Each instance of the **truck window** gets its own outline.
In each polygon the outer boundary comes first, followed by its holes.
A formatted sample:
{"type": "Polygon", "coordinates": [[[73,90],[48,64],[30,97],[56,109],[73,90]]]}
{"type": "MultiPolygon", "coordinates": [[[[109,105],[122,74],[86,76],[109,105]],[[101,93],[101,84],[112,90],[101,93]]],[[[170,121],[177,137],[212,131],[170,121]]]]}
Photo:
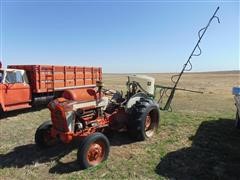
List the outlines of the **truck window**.
{"type": "Polygon", "coordinates": [[[21,72],[17,71],[13,72],[15,71],[11,71],[7,72],[6,78],[6,82],[9,83],[23,83],[24,82],[23,79],[21,72]]]}

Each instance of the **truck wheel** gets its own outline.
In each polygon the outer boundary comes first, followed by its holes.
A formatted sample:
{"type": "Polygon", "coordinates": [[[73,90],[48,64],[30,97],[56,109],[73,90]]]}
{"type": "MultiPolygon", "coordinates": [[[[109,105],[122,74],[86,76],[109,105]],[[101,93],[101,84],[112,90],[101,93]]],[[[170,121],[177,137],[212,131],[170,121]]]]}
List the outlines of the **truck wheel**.
{"type": "Polygon", "coordinates": [[[236,113],[236,118],[235,127],[239,129],[240,129],[240,119],[238,111],[236,113]]]}
{"type": "Polygon", "coordinates": [[[110,148],[110,144],[107,138],[104,134],[100,133],[97,132],[88,136],[81,142],[77,155],[78,162],[79,162],[82,169],[85,169],[89,167],[95,166],[106,160],[108,156],[110,148]]]}
{"type": "Polygon", "coordinates": [[[132,107],[130,111],[130,116],[129,125],[128,127],[129,133],[135,140],[142,141],[149,138],[153,136],[158,127],[159,123],[159,109],[158,105],[151,100],[149,99],[140,99],[140,101],[137,101],[132,107]]]}
{"type": "Polygon", "coordinates": [[[49,147],[55,144],[56,142],[56,138],[51,137],[51,133],[52,123],[51,121],[47,121],[45,122],[41,125],[38,128],[35,134],[35,141],[36,145],[40,147],[40,148],[44,148],[49,147]]]}

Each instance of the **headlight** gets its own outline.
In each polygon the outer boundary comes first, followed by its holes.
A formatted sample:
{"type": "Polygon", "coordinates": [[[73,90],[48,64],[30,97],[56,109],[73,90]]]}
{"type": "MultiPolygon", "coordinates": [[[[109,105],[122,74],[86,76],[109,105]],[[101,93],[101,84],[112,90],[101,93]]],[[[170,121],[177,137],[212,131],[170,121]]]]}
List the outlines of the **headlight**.
{"type": "Polygon", "coordinates": [[[75,119],[75,115],[74,111],[69,111],[65,113],[67,122],[67,124],[69,131],[74,132],[75,119]]]}

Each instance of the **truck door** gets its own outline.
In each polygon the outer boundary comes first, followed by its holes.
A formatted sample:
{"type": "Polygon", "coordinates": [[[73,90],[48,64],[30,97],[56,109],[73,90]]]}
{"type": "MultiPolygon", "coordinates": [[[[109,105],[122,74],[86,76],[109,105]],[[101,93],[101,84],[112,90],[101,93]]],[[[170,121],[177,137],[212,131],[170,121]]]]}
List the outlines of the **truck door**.
{"type": "Polygon", "coordinates": [[[21,70],[12,70],[10,71],[6,71],[4,82],[3,94],[5,102],[5,106],[18,105],[28,103],[32,102],[31,101],[31,96],[30,87],[25,77],[25,71],[21,70]]]}

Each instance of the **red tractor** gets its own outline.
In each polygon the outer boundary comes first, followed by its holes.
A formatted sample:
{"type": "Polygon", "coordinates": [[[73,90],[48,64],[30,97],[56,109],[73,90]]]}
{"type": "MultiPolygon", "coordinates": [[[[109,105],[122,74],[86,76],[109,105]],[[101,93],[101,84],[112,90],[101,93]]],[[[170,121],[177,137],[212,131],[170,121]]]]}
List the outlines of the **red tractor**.
{"type": "Polygon", "coordinates": [[[159,120],[159,105],[153,100],[155,87],[154,86],[154,79],[146,76],[129,76],[127,84],[127,92],[124,97],[121,92],[104,89],[102,83],[98,82],[95,88],[89,88],[69,90],[64,93],[62,98],[58,98],[49,103],[48,107],[51,112],[51,121],[44,122],[37,130],[35,136],[35,142],[40,147],[48,147],[54,145],[57,140],[59,140],[64,143],[69,143],[76,138],[80,139],[80,145],[78,150],[77,157],[79,163],[83,169],[88,167],[97,165],[107,159],[109,153],[110,145],[108,140],[104,133],[109,130],[120,131],[127,131],[131,136],[137,140],[144,140],[151,137],[158,128],[159,120]],[[140,83],[136,80],[144,80],[144,83],[140,83]]]}
{"type": "MultiPolygon", "coordinates": [[[[35,136],[36,144],[41,147],[47,147],[53,145],[56,141],[58,139],[65,143],[68,143],[77,138],[82,141],[77,154],[78,161],[83,168],[86,168],[97,165],[107,159],[109,151],[109,142],[107,138],[103,133],[109,130],[126,131],[137,140],[144,140],[153,136],[159,125],[159,109],[164,110],[171,110],[171,103],[181,77],[185,71],[190,71],[192,68],[191,58],[194,56],[198,56],[202,53],[199,44],[210,24],[213,19],[220,20],[216,15],[219,8],[218,6],[206,27],[202,28],[198,33],[199,39],[183,68],[181,72],[177,75],[172,76],[172,80],[174,83],[174,87],[167,87],[153,84],[155,83],[154,78],[138,75],[128,76],[127,87],[127,92],[125,96],[121,93],[117,91],[113,91],[104,89],[102,83],[98,82],[96,88],[88,88],[68,90],[63,93],[63,98],[59,98],[52,101],[48,106],[51,112],[51,120],[42,124],[37,130],[35,136]],[[160,89],[159,94],[160,96],[158,101],[154,100],[156,92],[160,89]],[[162,100],[165,95],[169,97],[166,102],[162,103],[162,100]],[[165,104],[163,107],[159,107],[159,104],[165,104]],[[196,53],[196,49],[198,49],[199,53],[196,53]],[[139,80],[143,80],[142,84],[139,80]],[[111,97],[107,97],[110,93],[111,97]],[[171,92],[167,93],[169,89],[171,92]]],[[[193,90],[178,89],[193,92],[198,92],[193,90]]]]}

